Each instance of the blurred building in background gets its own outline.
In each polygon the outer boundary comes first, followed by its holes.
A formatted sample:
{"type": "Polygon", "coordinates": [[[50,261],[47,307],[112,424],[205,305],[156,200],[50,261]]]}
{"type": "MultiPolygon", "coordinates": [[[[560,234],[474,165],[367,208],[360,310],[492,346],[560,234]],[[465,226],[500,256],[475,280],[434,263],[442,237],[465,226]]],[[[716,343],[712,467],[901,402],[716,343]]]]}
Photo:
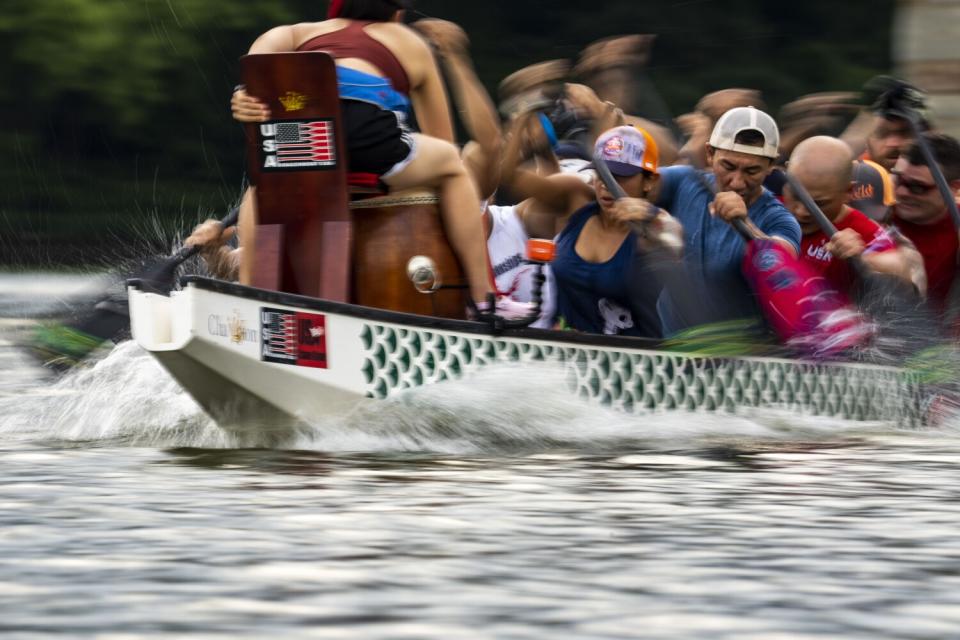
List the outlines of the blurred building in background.
{"type": "Polygon", "coordinates": [[[929,94],[934,120],[938,127],[953,136],[960,137],[960,0],[899,0],[895,22],[893,52],[897,75],[926,90],[929,94]]]}

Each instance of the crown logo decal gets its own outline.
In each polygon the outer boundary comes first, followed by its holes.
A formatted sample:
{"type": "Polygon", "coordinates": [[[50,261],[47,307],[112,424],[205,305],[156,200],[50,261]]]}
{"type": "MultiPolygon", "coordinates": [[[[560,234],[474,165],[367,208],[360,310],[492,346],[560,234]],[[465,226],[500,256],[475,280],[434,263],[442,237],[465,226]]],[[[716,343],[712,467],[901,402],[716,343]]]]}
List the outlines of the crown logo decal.
{"type": "Polygon", "coordinates": [[[304,109],[307,103],[307,96],[293,91],[287,91],[285,94],[279,97],[279,101],[287,112],[298,111],[304,109]]]}
{"type": "Polygon", "coordinates": [[[246,332],[245,321],[240,317],[237,311],[233,316],[229,318],[228,323],[231,341],[237,344],[241,344],[244,340],[246,332]]]}

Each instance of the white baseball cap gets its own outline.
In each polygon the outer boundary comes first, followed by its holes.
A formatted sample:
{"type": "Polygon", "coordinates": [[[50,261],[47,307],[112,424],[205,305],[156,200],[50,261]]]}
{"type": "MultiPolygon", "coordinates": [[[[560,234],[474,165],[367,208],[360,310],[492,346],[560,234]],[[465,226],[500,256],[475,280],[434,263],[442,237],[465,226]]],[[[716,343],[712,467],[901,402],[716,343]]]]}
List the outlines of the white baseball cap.
{"type": "Polygon", "coordinates": [[[776,159],[779,153],[779,132],[775,120],[766,113],[753,107],[738,107],[729,110],[722,115],[715,125],[709,140],[709,144],[716,149],[726,150],[776,159]],[[735,141],[738,135],[746,131],[756,131],[764,138],[762,146],[745,145],[735,141]]]}

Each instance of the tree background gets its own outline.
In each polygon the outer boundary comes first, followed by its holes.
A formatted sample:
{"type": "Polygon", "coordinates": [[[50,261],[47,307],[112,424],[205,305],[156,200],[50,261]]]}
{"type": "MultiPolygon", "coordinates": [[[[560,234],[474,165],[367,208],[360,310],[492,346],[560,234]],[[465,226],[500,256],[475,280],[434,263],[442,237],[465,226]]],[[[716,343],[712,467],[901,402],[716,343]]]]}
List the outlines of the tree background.
{"type": "MultiPolygon", "coordinates": [[[[275,24],[322,19],[328,3],[315,0],[278,0],[256,3],[213,0],[6,0],[0,23],[0,108],[3,124],[0,149],[0,264],[46,266],[97,262],[107,248],[161,240],[209,215],[219,216],[238,198],[243,184],[242,129],[229,118],[228,100],[238,77],[238,59],[257,35],[275,24]]],[[[647,73],[674,114],[684,113],[706,92],[732,86],[759,88],[773,110],[801,95],[817,91],[858,89],[869,77],[889,70],[894,0],[871,2],[868,28],[862,4],[815,0],[797,4],[750,0],[606,0],[593,5],[576,1],[490,0],[476,3],[420,0],[416,6],[423,13],[457,21],[469,32],[478,73],[492,92],[505,75],[527,64],[553,58],[576,59],[582,47],[599,38],[630,33],[658,33],[647,73]]]]}

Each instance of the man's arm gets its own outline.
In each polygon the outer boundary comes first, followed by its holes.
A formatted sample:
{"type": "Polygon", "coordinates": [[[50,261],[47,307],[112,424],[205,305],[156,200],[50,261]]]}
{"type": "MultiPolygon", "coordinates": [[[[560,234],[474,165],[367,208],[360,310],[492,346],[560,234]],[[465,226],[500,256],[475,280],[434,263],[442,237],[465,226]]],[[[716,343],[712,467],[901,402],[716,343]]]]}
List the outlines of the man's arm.
{"type": "Polygon", "coordinates": [[[535,172],[520,168],[523,146],[523,138],[530,126],[536,123],[536,112],[528,112],[515,119],[508,136],[502,164],[502,181],[508,186],[518,199],[534,198],[557,215],[567,214],[595,197],[593,189],[576,176],[561,174],[542,176],[535,172]]]}
{"type": "Polygon", "coordinates": [[[467,36],[459,26],[451,22],[435,19],[415,22],[415,27],[433,43],[446,70],[454,101],[467,132],[478,148],[465,159],[482,198],[490,197],[499,185],[500,177],[500,157],[502,149],[502,134],[496,109],[490,97],[478,79],[467,49],[469,42],[467,36]]]}
{"type": "Polygon", "coordinates": [[[894,240],[883,234],[868,245],[860,234],[854,229],[848,228],[837,231],[827,244],[826,247],[835,258],[844,259],[859,257],[865,266],[873,272],[894,276],[902,280],[907,284],[916,286],[913,279],[913,266],[911,262],[911,252],[908,247],[896,245],[894,240]]]}
{"type": "Polygon", "coordinates": [[[760,229],[748,216],[748,209],[742,197],[737,193],[728,191],[717,194],[714,200],[710,205],[710,213],[731,224],[736,219],[741,219],[753,238],[772,240],[782,245],[790,251],[792,255],[797,256],[799,252],[801,233],[799,226],[794,216],[781,206],[782,213],[769,223],[765,225],[767,229],[760,229]]]}

